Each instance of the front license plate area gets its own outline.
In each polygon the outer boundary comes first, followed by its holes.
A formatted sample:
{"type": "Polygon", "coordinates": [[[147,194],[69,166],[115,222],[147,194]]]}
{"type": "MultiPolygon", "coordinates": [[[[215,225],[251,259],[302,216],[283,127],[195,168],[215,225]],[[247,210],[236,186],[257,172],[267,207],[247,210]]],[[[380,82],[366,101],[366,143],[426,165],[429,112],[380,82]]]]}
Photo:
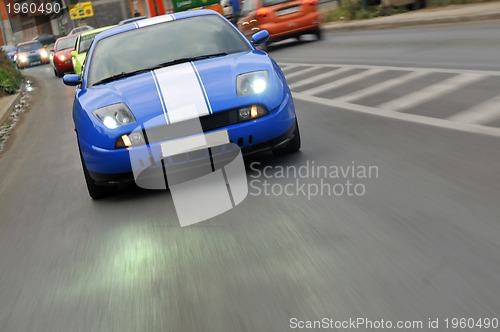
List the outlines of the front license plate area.
{"type": "Polygon", "coordinates": [[[214,132],[203,134],[195,135],[183,138],[170,140],[165,142],[161,143],[161,147],[162,157],[164,158],[176,155],[187,152],[204,149],[212,147],[229,143],[229,138],[227,130],[221,130],[214,132]]]}

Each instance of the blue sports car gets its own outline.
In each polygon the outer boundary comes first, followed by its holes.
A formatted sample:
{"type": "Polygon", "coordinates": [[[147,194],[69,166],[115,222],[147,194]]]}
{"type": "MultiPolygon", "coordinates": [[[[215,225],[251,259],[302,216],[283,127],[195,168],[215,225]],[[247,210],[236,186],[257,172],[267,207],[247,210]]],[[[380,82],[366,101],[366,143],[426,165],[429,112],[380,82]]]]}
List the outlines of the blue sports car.
{"type": "Polygon", "coordinates": [[[281,70],[274,60],[253,46],[266,42],[269,37],[268,31],[258,31],[249,42],[225,17],[211,10],[199,10],[153,17],[118,26],[98,34],[88,52],[82,75],[66,74],[63,80],[66,85],[76,86],[73,115],[83,169],[90,196],[95,199],[109,194],[110,190],[131,181],[135,181],[132,154],[147,156],[148,165],[189,167],[189,161],[194,155],[175,156],[176,148],[164,142],[190,136],[200,132],[216,145],[224,143],[224,137],[244,155],[259,151],[270,150],[277,154],[293,152],[300,150],[300,135],[291,93],[281,70]]]}

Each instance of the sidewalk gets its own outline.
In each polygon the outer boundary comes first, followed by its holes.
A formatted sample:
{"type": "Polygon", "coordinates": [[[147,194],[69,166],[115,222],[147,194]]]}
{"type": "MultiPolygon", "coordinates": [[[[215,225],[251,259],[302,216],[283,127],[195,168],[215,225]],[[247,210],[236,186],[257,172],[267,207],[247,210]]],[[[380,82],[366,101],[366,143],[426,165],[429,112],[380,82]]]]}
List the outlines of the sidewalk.
{"type": "Polygon", "coordinates": [[[344,31],[361,30],[382,29],[415,26],[422,26],[435,24],[458,23],[479,21],[492,20],[500,20],[500,1],[492,2],[462,5],[452,5],[444,7],[439,7],[429,8],[398,14],[392,16],[378,17],[373,19],[327,23],[323,25],[324,31],[344,31]]]}

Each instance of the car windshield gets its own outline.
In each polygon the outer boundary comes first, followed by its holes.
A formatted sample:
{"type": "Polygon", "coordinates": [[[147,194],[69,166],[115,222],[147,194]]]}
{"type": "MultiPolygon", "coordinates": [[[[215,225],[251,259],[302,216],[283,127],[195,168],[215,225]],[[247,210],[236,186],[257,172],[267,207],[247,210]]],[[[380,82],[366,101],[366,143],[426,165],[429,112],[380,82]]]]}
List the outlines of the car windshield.
{"type": "Polygon", "coordinates": [[[38,42],[34,43],[32,43],[20,45],[18,48],[18,52],[28,52],[37,50],[43,48],[42,44],[38,42]]]}
{"type": "Polygon", "coordinates": [[[94,33],[86,35],[82,35],[80,38],[80,42],[78,50],[78,53],[82,53],[87,52],[95,37],[99,32],[94,33]]]}
{"type": "Polygon", "coordinates": [[[107,78],[124,73],[131,73],[143,70],[153,69],[161,64],[166,64],[184,59],[208,56],[215,56],[246,51],[251,49],[247,42],[229,22],[217,15],[205,15],[166,22],[128,31],[100,40],[93,50],[91,59],[87,59],[89,63],[88,85],[91,86],[107,78]]]}
{"type": "Polygon", "coordinates": [[[77,38],[77,36],[73,36],[75,37],[61,39],[57,42],[56,49],[54,50],[58,51],[71,48],[74,48],[75,42],[77,38]]]}

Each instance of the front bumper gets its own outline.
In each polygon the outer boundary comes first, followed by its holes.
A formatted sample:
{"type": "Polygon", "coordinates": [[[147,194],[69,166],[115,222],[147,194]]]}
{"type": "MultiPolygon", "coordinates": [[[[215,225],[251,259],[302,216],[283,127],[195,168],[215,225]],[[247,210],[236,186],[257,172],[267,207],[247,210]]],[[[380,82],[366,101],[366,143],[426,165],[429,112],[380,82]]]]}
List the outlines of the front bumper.
{"type": "MultiPolygon", "coordinates": [[[[272,150],[284,146],[293,139],[296,127],[296,122],[285,133],[271,140],[241,149],[242,155],[247,156],[254,154],[272,150]]],[[[113,187],[127,185],[135,182],[134,176],[132,172],[113,174],[88,171],[91,177],[98,186],[108,186],[113,187]]],[[[157,177],[160,184],[164,179],[165,181],[163,174],[172,173],[171,169],[180,168],[185,172],[185,168],[189,168],[192,163],[192,168],[197,167],[203,167],[204,164],[198,161],[190,162],[185,160],[188,158],[177,157],[177,159],[183,159],[183,162],[176,163],[175,159],[173,158],[160,163],[157,163],[158,167],[164,167],[165,172],[161,174],[156,171],[150,171],[151,177],[157,177]]],[[[225,151],[224,155],[234,155],[225,151]]],[[[189,152],[184,155],[189,155],[189,152]]]]}
{"type": "MultiPolygon", "coordinates": [[[[212,130],[227,130],[231,142],[238,145],[244,155],[255,153],[276,148],[285,144],[292,138],[295,127],[296,119],[294,105],[291,95],[287,93],[281,105],[267,115],[257,119],[212,130]]],[[[89,144],[79,138],[83,158],[93,180],[99,185],[116,185],[123,182],[133,181],[131,162],[131,156],[132,152],[127,149],[104,149],[89,144]]],[[[145,145],[133,147],[135,154],[149,154],[157,161],[162,160],[161,153],[161,141],[145,145]]],[[[176,164],[175,157],[169,157],[168,164],[176,164]]]]}

